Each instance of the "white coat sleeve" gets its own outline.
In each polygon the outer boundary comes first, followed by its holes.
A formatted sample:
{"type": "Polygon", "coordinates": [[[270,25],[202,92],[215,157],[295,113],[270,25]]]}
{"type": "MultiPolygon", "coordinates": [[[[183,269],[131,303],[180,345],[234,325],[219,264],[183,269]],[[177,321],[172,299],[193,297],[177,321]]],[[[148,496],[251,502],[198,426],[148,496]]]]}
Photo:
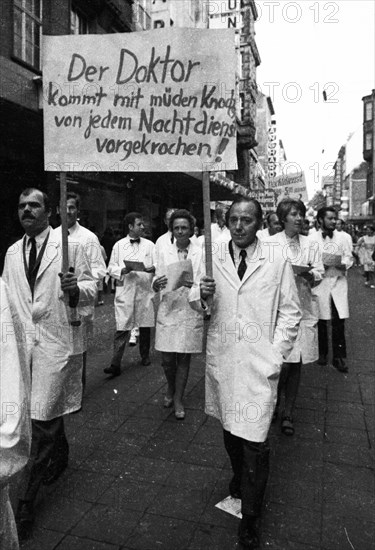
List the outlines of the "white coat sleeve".
{"type": "Polygon", "coordinates": [[[75,274],[77,275],[77,282],[80,292],[77,307],[83,310],[79,312],[85,316],[88,312],[85,308],[93,306],[95,300],[97,287],[96,282],[92,274],[87,256],[85,252],[84,248],[81,244],[77,246],[77,243],[73,243],[73,250],[69,242],[69,259],[74,255],[73,265],[75,274]]]}
{"type": "Polygon", "coordinates": [[[275,348],[281,355],[284,360],[288,357],[292,349],[298,333],[299,324],[301,320],[302,316],[298,294],[294,276],[292,268],[289,262],[285,262],[284,268],[281,280],[279,301],[273,343],[275,348]]]}
{"type": "Polygon", "coordinates": [[[117,280],[123,280],[124,277],[121,274],[121,270],[125,267],[124,264],[120,265],[120,248],[118,243],[115,243],[115,244],[112,250],[110,260],[108,267],[108,274],[112,277],[117,280]]]}
{"type": "Polygon", "coordinates": [[[87,255],[89,262],[91,271],[95,280],[99,281],[106,276],[106,267],[102,252],[101,246],[98,239],[95,235],[90,236],[90,237],[85,245],[85,251],[87,255]]]}
{"type": "Polygon", "coordinates": [[[349,240],[345,238],[342,238],[343,243],[342,246],[343,248],[342,263],[345,264],[347,270],[351,268],[354,260],[352,254],[352,247],[349,240]]]}
{"type": "Polygon", "coordinates": [[[0,343],[0,448],[1,455],[0,474],[0,485],[7,484],[12,476],[24,467],[29,457],[31,437],[31,428],[29,411],[30,391],[30,383],[29,374],[24,363],[20,363],[15,332],[8,302],[5,283],[0,278],[0,316],[2,336],[0,343]]]}
{"type": "Polygon", "coordinates": [[[189,303],[193,310],[197,311],[200,313],[207,312],[208,307],[205,301],[201,299],[200,292],[200,282],[201,278],[205,275],[205,263],[203,257],[203,253],[204,252],[200,251],[200,259],[196,273],[194,279],[194,283],[190,290],[188,298],[189,303]]]}
{"type": "Polygon", "coordinates": [[[314,277],[314,281],[315,285],[319,284],[322,280],[324,276],[325,271],[321,256],[316,253],[316,245],[315,248],[311,242],[309,244],[309,253],[308,255],[309,263],[312,267],[311,273],[314,277]]]}

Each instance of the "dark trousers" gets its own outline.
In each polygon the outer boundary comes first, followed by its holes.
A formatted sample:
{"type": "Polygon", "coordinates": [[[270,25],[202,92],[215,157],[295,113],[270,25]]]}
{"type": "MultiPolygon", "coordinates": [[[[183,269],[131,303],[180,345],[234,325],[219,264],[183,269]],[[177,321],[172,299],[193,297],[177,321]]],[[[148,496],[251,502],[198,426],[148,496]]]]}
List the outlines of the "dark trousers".
{"type": "Polygon", "coordinates": [[[269,473],[269,460],[270,452],[268,438],[264,443],[252,442],[231,434],[229,431],[223,430],[224,436],[224,444],[230,459],[235,480],[239,484],[241,491],[241,510],[242,514],[258,517],[260,514],[269,473]]]}
{"type": "Polygon", "coordinates": [[[32,502],[35,501],[36,496],[47,470],[53,461],[68,461],[69,447],[65,434],[63,417],[58,417],[49,421],[32,420],[32,436],[30,457],[24,469],[18,495],[20,500],[32,502]]]}
{"type": "MultiPolygon", "coordinates": [[[[121,367],[121,362],[125,348],[128,337],[130,331],[116,331],[114,338],[114,344],[113,342],[114,351],[112,359],[111,364],[117,367],[121,367]]],[[[139,327],[139,342],[140,354],[141,358],[148,357],[149,353],[150,345],[151,331],[150,327],[139,327]]]]}
{"type": "MultiPolygon", "coordinates": [[[[338,313],[337,309],[332,299],[331,300],[331,306],[332,316],[331,320],[332,330],[332,346],[333,358],[341,358],[345,360],[346,356],[345,323],[345,319],[340,319],[338,313]]],[[[328,322],[325,320],[319,320],[318,325],[319,355],[326,356],[328,355],[328,322]]]]}

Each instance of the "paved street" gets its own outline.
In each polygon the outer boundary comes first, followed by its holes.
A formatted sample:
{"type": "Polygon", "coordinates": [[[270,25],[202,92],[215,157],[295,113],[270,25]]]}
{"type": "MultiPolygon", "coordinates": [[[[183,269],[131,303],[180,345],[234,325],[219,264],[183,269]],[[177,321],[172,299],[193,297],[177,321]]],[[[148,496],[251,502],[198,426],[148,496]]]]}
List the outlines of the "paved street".
{"type": "MultiPolygon", "coordinates": [[[[171,411],[161,407],[165,384],[158,351],[152,353],[152,366],[140,366],[137,348],[128,348],[122,375],[114,379],[106,378],[101,369],[109,364],[114,323],[112,312],[113,295],[106,294],[104,306],[97,308],[96,335],[89,352],[87,389],[83,411],[70,417],[66,422],[71,451],[69,468],[55,485],[43,488],[38,503],[34,538],[21,547],[26,550],[228,550],[236,548],[237,519],[215,508],[215,504],[227,496],[231,470],[222,442],[222,432],[218,423],[204,414],[204,361],[202,355],[193,361],[186,397],[187,416],[184,422],[176,421],[171,411]]],[[[375,291],[365,287],[359,268],[352,268],[350,275],[351,318],[347,325],[349,375],[341,374],[331,367],[304,366],[295,419],[296,434],[291,439],[281,434],[279,424],[274,425],[271,432],[272,462],[262,527],[262,550],[371,550],[375,536],[374,500],[374,473],[375,291]]]]}

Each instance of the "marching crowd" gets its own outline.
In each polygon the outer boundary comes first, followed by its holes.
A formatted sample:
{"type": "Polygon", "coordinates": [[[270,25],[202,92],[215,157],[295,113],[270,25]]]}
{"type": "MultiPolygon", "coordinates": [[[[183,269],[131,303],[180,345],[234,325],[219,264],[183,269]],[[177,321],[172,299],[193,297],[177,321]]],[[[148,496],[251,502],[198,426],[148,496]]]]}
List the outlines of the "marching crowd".
{"type": "MultiPolygon", "coordinates": [[[[95,302],[105,276],[115,281],[114,309],[116,324],[111,362],[103,367],[105,375],[120,376],[123,356],[133,329],[138,330],[141,364],[150,365],[151,328],[155,327],[155,349],[161,353],[161,363],[166,379],[166,391],[161,406],[173,409],[176,420],[185,419],[184,396],[192,354],[202,353],[205,319],[207,324],[205,412],[219,420],[223,429],[223,441],[234,472],[228,488],[232,497],[241,499],[242,518],[239,525],[238,540],[241,547],[251,549],[259,547],[258,523],[269,471],[269,428],[279,417],[282,434],[293,436],[295,429],[293,419],[302,366],[309,363],[328,364],[328,320],[332,331],[332,364],[341,373],[349,372],[346,362],[345,319],[349,317],[347,272],[353,264],[353,245],[333,207],[322,207],[317,214],[317,230],[309,230],[305,205],[299,200],[284,198],[275,211],[267,215],[264,230],[262,209],[255,199],[236,197],[225,216],[218,213],[216,223],[211,226],[213,275],[206,275],[204,236],[195,235],[195,218],[186,209],[169,209],[165,218],[168,229],[155,243],[143,237],[145,228],[141,213],[133,212],[125,216],[126,236],[113,244],[111,251],[92,233],[78,223],[80,200],[78,195],[67,193],[69,270],[61,272],[62,230],[50,226],[51,207],[47,195],[36,188],[24,189],[19,199],[18,215],[26,235],[8,249],[1,284],[1,404],[0,433],[1,455],[0,500],[0,547],[9,550],[18,549],[18,540],[30,537],[34,520],[34,504],[41,485],[54,483],[68,465],[69,447],[64,428],[64,416],[81,410],[86,376],[87,344],[93,329],[95,302]],[[8,497],[9,482],[16,472],[21,472],[15,521],[8,497]]],[[[367,286],[374,289],[374,228],[370,227],[357,243],[354,252],[364,265],[367,286]]]]}

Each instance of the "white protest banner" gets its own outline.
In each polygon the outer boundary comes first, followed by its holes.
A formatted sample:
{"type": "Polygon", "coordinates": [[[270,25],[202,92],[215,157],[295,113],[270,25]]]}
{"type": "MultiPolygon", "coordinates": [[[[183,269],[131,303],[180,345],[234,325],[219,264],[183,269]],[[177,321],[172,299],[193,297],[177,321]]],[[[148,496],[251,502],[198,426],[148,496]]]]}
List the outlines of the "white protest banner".
{"type": "Polygon", "coordinates": [[[45,171],[190,171],[214,170],[215,163],[220,163],[221,169],[236,169],[235,69],[237,65],[234,30],[176,29],[100,35],[43,36],[44,139],[45,147],[45,171]]]}
{"type": "Polygon", "coordinates": [[[282,199],[289,198],[298,199],[305,203],[308,200],[305,177],[304,173],[302,172],[287,173],[270,180],[269,184],[269,188],[273,190],[276,196],[277,205],[282,199]]]}

